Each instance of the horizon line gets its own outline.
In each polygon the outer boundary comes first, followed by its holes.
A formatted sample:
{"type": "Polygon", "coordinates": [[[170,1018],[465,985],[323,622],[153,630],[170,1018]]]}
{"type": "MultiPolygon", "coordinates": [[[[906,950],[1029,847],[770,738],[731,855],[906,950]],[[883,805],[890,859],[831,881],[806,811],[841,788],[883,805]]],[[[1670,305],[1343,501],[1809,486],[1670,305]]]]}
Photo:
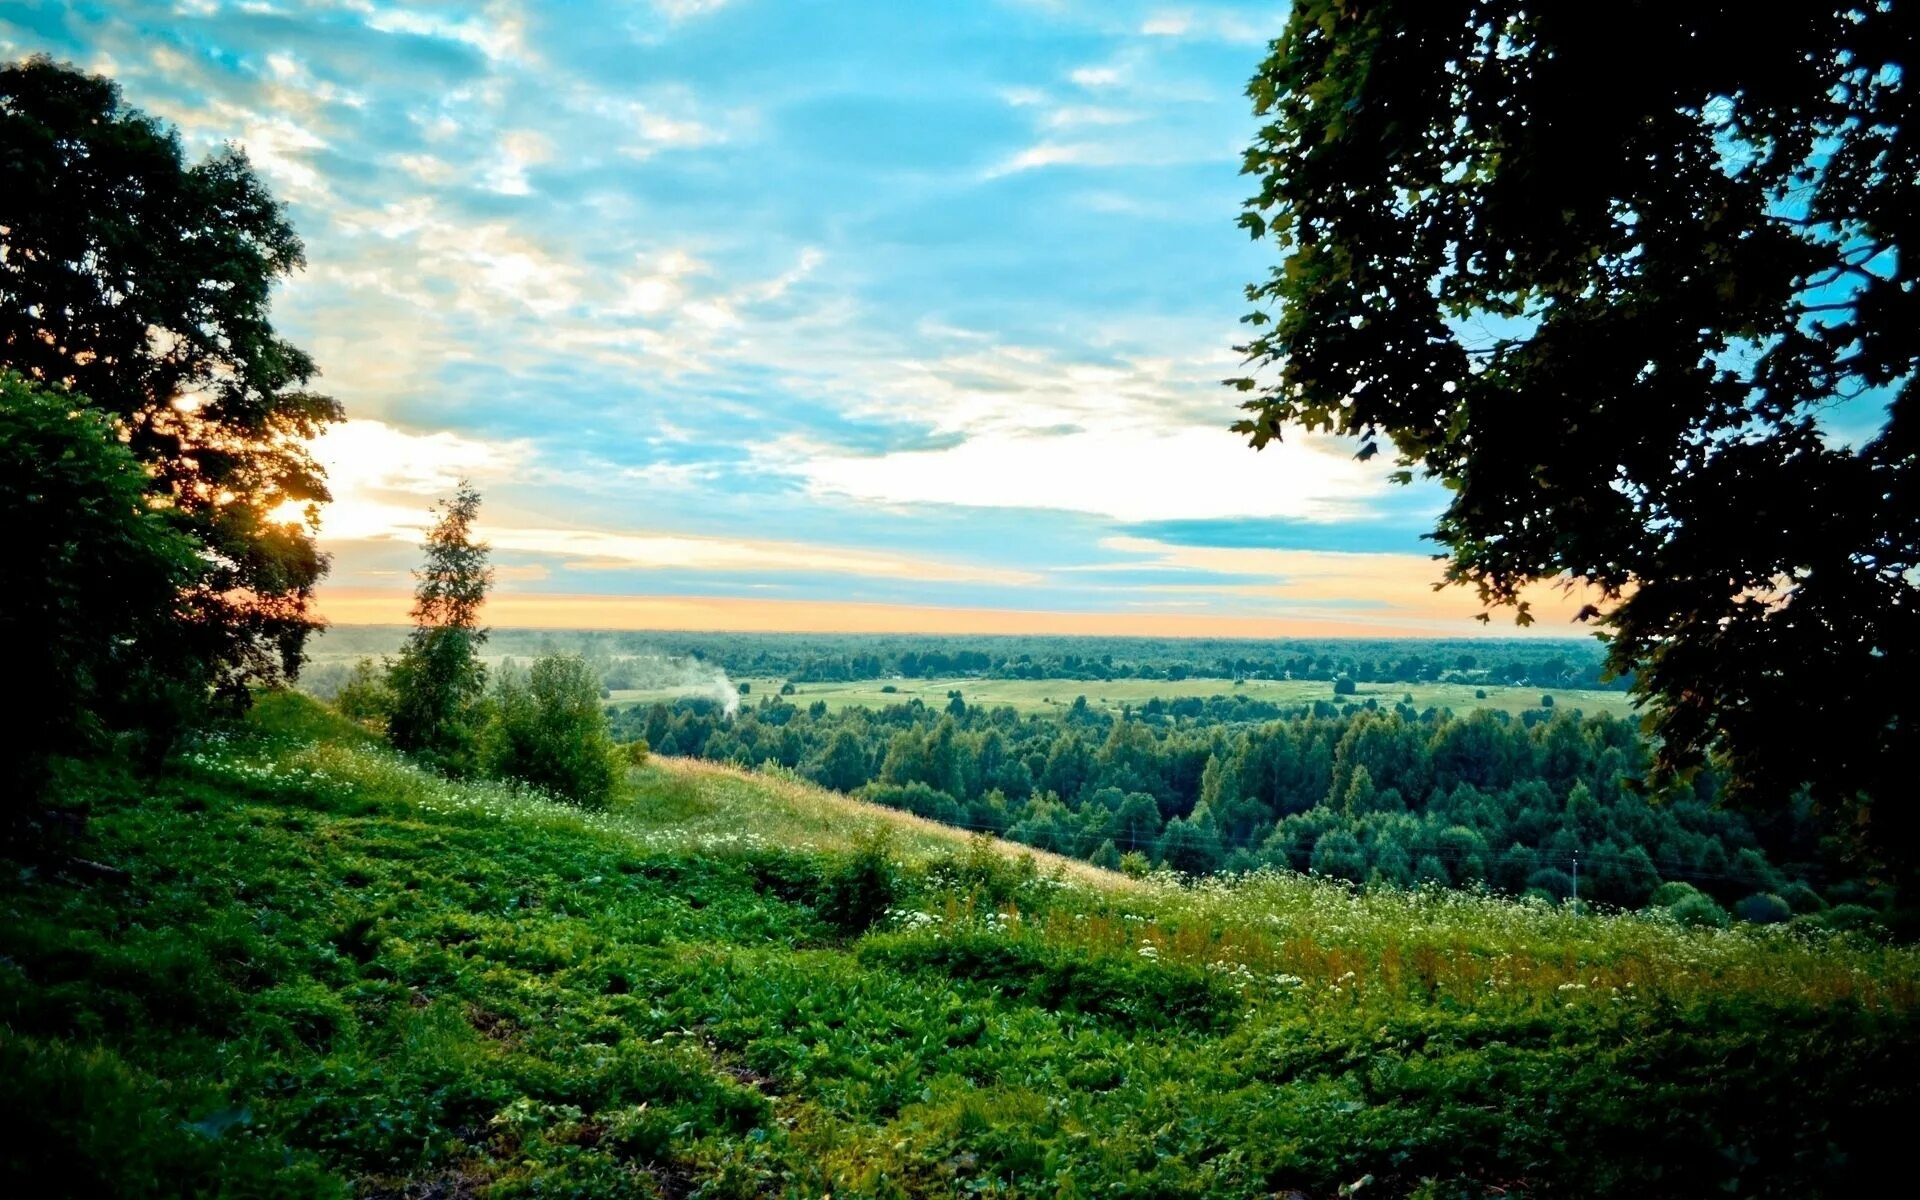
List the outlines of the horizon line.
{"type": "MultiPolygon", "coordinates": [[[[482,615],[493,628],[577,632],[626,632],[1104,637],[1246,640],[1321,639],[1422,640],[1588,640],[1591,632],[1526,627],[1462,618],[1459,629],[1445,628],[1440,621],[1371,623],[1309,616],[1089,612],[727,596],[653,595],[611,595],[524,592],[489,596],[482,615]]],[[[335,626],[407,626],[411,592],[361,588],[322,589],[315,605],[323,619],[335,626]]]]}

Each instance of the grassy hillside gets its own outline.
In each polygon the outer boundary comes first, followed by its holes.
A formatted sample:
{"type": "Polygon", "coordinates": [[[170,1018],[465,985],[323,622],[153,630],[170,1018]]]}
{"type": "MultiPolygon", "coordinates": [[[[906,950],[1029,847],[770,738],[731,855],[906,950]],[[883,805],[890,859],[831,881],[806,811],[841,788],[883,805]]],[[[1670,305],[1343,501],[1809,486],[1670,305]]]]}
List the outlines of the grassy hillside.
{"type": "Polygon", "coordinates": [[[1866,1189],[1905,1161],[1890,1127],[1920,1100],[1920,957],[1913,950],[1764,930],[1690,931],[1640,916],[1591,917],[1457,893],[1351,895],[1326,883],[1272,876],[1190,889],[1037,860],[790,782],[671,762],[637,773],[630,798],[606,813],[582,814],[493,785],[455,785],[421,773],[295,697],[269,697],[246,728],[203,742],[155,781],[76,769],[65,790],[91,817],[72,844],[0,867],[0,1186],[8,1195],[729,1196],[1171,1196],[1372,1195],[1833,1195],[1866,1189]]]}

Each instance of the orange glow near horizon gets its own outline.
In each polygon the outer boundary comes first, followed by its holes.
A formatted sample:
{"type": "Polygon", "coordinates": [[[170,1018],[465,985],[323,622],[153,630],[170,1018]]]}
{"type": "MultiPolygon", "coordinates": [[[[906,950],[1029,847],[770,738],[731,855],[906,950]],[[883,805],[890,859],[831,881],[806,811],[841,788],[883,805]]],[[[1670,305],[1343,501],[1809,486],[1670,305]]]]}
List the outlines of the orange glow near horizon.
{"type": "MultiPolygon", "coordinates": [[[[1566,602],[1556,591],[1535,600],[1536,625],[1523,630],[1496,617],[1489,626],[1471,620],[1472,603],[1438,604],[1414,617],[1402,612],[1375,621],[1275,616],[1185,613],[1086,613],[735,597],[497,593],[488,599],[483,619],[502,628],[638,631],[1047,635],[1262,638],[1305,637],[1418,638],[1508,636],[1581,636],[1588,630],[1567,620],[1579,604],[1566,602]]],[[[381,589],[339,588],[322,591],[319,607],[327,621],[343,625],[407,623],[411,594],[381,589]]]]}

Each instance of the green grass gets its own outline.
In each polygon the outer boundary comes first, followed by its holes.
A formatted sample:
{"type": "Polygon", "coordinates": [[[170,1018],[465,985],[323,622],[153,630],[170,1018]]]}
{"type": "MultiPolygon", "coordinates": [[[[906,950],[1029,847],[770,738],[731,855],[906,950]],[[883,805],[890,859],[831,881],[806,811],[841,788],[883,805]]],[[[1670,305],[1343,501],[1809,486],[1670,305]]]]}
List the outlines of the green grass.
{"type": "MultiPolygon", "coordinates": [[[[1515,714],[1540,706],[1542,695],[1552,695],[1556,706],[1596,715],[1632,717],[1631,696],[1620,691],[1460,684],[1359,684],[1353,696],[1335,696],[1331,682],[1248,680],[1236,686],[1230,678],[1196,678],[1177,681],[1132,679],[1106,680],[901,679],[799,684],[788,699],[803,706],[820,699],[832,710],[854,706],[874,708],[918,698],[929,705],[945,705],[949,691],[959,690],[970,705],[1010,705],[1022,713],[1057,712],[1084,695],[1090,705],[1116,710],[1125,704],[1137,708],[1156,698],[1167,700],[1241,695],[1281,705],[1311,704],[1314,700],[1392,706],[1411,694],[1416,708],[1447,708],[1463,713],[1476,708],[1491,708],[1515,714]]],[[[612,692],[612,702],[626,704],[673,700],[686,692],[627,690],[612,692]]],[[[753,678],[747,702],[778,693],[782,680],[753,678]]]]}
{"type": "Polygon", "coordinates": [[[66,796],[92,813],[77,845],[0,865],[0,1164],[3,1194],[306,1196],[1330,1196],[1364,1179],[1363,1195],[1868,1195],[1905,1160],[1888,1118],[1915,1110],[1920,958],[1911,949],[1769,930],[1689,931],[1653,917],[1596,916],[1460,893],[1369,893],[1279,875],[1199,887],[1062,871],[783,780],[671,762],[637,773],[622,804],[585,814],[497,785],[457,785],[421,773],[298,698],[268,697],[248,728],[195,748],[158,780],[134,781],[103,766],[74,770],[66,796]],[[848,916],[875,899],[887,914],[870,929],[848,916]],[[125,870],[124,879],[76,866],[74,856],[125,870]]]}

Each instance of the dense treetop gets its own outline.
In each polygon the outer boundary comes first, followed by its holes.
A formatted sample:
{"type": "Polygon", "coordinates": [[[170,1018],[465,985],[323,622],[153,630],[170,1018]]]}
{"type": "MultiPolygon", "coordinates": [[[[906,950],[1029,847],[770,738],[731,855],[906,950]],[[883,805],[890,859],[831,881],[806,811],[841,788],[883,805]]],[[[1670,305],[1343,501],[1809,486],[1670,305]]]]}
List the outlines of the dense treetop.
{"type": "Polygon", "coordinates": [[[1920,661],[1920,424],[1914,395],[1920,312],[1910,234],[1920,207],[1920,154],[1904,72],[1917,42],[1911,6],[1899,0],[1803,4],[1767,10],[1699,0],[1605,5],[1479,0],[1300,1],[1249,89],[1263,123],[1244,160],[1259,187],[1241,222],[1282,251],[1269,277],[1250,287],[1246,434],[1259,447],[1293,426],[1357,436],[1368,456],[1385,442],[1402,471],[1441,479],[1453,497],[1434,533],[1449,555],[1447,579],[1476,587],[1489,605],[1516,604],[1526,584],[1568,576],[1596,587],[1615,667],[1635,670],[1657,728],[1660,766],[1684,769],[1712,752],[1727,766],[1732,798],[1778,809],[1805,787],[1838,824],[1865,825],[1882,856],[1911,860],[1914,815],[1904,802],[1920,719],[1910,682],[1920,661]]]}
{"type": "Polygon", "coordinates": [[[151,476],[150,490],[203,549],[206,569],[187,594],[179,636],[194,639],[230,689],[294,669],[313,621],[307,605],[326,562],[312,543],[318,504],[329,496],[305,442],[343,414],[335,400],[305,390],[317,370],[309,356],[277,335],[267,315],[273,283],[304,265],[301,241],[242,153],[234,147],[190,164],[175,132],[125,104],[115,83],[39,59],[0,66],[0,363],[39,383],[65,386],[68,396],[107,415],[151,476]],[[304,518],[285,519],[285,505],[304,506],[304,518]]]}

